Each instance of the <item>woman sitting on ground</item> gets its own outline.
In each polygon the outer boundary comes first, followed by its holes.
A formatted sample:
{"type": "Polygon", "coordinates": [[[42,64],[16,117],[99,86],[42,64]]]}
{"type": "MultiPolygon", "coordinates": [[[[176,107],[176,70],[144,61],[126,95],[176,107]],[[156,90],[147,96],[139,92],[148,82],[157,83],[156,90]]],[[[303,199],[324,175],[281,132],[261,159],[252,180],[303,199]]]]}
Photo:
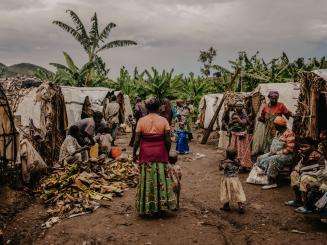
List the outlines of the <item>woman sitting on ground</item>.
{"type": "MultiPolygon", "coordinates": [[[[76,162],[82,162],[86,158],[88,157],[84,153],[84,158],[82,153],[87,149],[82,147],[78,144],[78,140],[80,136],[80,131],[77,125],[72,125],[68,130],[67,136],[62,144],[60,149],[59,160],[59,164],[61,165],[70,164],[76,162]]],[[[58,165],[55,167],[59,167],[58,165]]]]}
{"type": "Polygon", "coordinates": [[[141,216],[148,215],[152,216],[163,212],[177,209],[177,201],[173,191],[173,182],[168,173],[169,169],[168,163],[169,161],[169,153],[171,145],[170,136],[170,128],[168,120],[158,115],[160,104],[156,97],[148,100],[146,104],[149,114],[138,121],[136,129],[136,135],[133,152],[133,158],[138,161],[140,170],[136,204],[137,211],[141,216]],[[140,148],[139,156],[137,159],[137,154],[138,148],[140,148]]]}
{"type": "Polygon", "coordinates": [[[284,166],[292,164],[294,148],[295,144],[295,136],[293,131],[287,128],[287,123],[286,119],[281,116],[277,116],[273,122],[276,130],[276,135],[272,142],[270,149],[270,152],[260,156],[257,161],[257,166],[264,170],[268,177],[269,184],[262,187],[264,189],[269,189],[277,187],[276,179],[280,170],[282,170],[284,166]]]}

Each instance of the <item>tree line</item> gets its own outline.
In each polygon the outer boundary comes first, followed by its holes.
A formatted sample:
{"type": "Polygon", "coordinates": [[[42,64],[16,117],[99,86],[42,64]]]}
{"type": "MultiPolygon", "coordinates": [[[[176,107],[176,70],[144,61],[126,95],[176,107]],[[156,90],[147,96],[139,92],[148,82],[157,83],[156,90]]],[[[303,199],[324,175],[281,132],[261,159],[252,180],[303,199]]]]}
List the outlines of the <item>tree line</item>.
{"type": "Polygon", "coordinates": [[[327,68],[327,62],[325,57],[319,58],[314,57],[309,59],[299,58],[291,61],[285,52],[280,57],[274,58],[268,61],[264,60],[257,51],[252,57],[245,51],[239,52],[237,59],[229,61],[229,67],[224,67],[214,63],[217,51],[213,46],[206,50],[201,50],[198,60],[201,64],[200,75],[195,75],[194,73],[184,74],[176,74],[173,69],[159,71],[154,67],[140,71],[136,66],[134,71],[130,72],[124,67],[120,68],[120,73],[117,79],[110,79],[108,75],[110,70],[100,55],[103,51],[113,48],[137,45],[136,41],[130,40],[120,40],[108,41],[111,31],[116,27],[116,23],[109,23],[100,31],[98,19],[96,12],[92,17],[90,23],[90,28],[88,31],[80,18],[73,10],[67,10],[67,14],[71,17],[73,26],[57,20],[52,23],[71,35],[81,46],[87,55],[88,59],[87,63],[80,67],[76,65],[73,59],[67,52],[63,52],[65,64],[49,63],[57,70],[52,74],[48,74],[43,71],[38,70],[35,75],[41,79],[49,80],[62,85],[79,86],[98,86],[109,87],[116,90],[120,90],[131,97],[132,101],[138,96],[144,99],[150,96],[155,96],[162,100],[165,98],[174,99],[188,99],[194,101],[195,106],[197,106],[202,96],[209,93],[220,93],[225,91],[227,87],[230,89],[231,81],[235,81],[231,89],[237,92],[247,92],[251,91],[260,83],[282,83],[296,80],[298,76],[301,72],[327,68]]]}

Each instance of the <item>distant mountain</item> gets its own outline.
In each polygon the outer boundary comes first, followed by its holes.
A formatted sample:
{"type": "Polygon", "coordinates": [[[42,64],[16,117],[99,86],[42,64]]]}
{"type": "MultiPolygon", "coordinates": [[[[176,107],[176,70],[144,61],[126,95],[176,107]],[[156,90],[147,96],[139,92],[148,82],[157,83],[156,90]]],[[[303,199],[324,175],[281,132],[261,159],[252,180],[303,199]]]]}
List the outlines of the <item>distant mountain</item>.
{"type": "Polygon", "coordinates": [[[50,71],[42,67],[32,64],[28,63],[24,63],[16,64],[11,66],[7,66],[1,63],[0,64],[0,77],[11,77],[21,75],[29,76],[33,76],[38,69],[39,69],[47,73],[51,73],[50,71]]]}

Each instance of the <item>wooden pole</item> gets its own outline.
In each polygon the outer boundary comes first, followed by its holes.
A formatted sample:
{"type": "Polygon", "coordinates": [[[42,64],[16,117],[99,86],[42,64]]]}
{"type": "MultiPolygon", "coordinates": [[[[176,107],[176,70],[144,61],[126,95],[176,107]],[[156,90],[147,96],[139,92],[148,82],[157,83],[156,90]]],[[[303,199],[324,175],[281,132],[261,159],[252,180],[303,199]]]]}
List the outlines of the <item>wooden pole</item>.
{"type": "Polygon", "coordinates": [[[208,127],[205,131],[205,133],[202,139],[201,144],[206,144],[211,132],[213,129],[215,122],[216,122],[219,115],[219,113],[226,98],[226,93],[224,93],[224,94],[217,109],[216,110],[214,115],[208,127]]]}
{"type": "Polygon", "coordinates": [[[241,70],[240,68],[237,68],[231,79],[229,86],[227,90],[227,93],[225,92],[221,101],[208,127],[205,131],[204,135],[202,139],[201,144],[206,144],[211,132],[212,132],[214,125],[217,120],[222,106],[226,98],[228,91],[231,91],[238,75],[240,74],[241,70]]]}

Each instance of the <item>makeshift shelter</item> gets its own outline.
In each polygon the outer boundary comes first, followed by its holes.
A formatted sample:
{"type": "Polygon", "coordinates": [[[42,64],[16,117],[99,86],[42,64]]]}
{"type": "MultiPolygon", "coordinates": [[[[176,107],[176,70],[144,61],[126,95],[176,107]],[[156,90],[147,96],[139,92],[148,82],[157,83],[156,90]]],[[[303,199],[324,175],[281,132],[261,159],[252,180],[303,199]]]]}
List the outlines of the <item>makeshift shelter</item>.
{"type": "MultiPolygon", "coordinates": [[[[219,93],[215,94],[209,94],[202,97],[199,104],[199,114],[197,122],[200,127],[207,129],[219,105],[219,104],[223,97],[223,93],[219,93]]],[[[223,104],[223,106],[219,113],[219,115],[217,121],[214,126],[214,130],[220,128],[221,126],[221,122],[226,109],[228,105],[232,105],[235,101],[240,100],[244,101],[248,94],[249,93],[241,92],[239,93],[228,93],[228,94],[223,104]]]]}
{"type": "MultiPolygon", "coordinates": [[[[88,97],[91,103],[91,106],[94,111],[102,111],[103,102],[106,97],[108,93],[112,92],[114,91],[108,88],[98,87],[79,87],[61,86],[61,88],[65,101],[68,119],[68,125],[74,124],[76,122],[81,119],[82,111],[83,107],[86,97],[88,97]]],[[[130,99],[128,95],[124,95],[124,115],[126,120],[129,115],[133,115],[130,99]]],[[[118,91],[113,92],[117,95],[120,92],[118,91]]]]}
{"type": "Polygon", "coordinates": [[[13,181],[12,177],[19,176],[19,171],[17,167],[18,149],[18,140],[17,133],[14,122],[14,118],[11,111],[8,100],[3,88],[0,84],[0,183],[3,184],[10,181],[13,181]]]}
{"type": "Polygon", "coordinates": [[[65,136],[65,131],[67,128],[67,117],[64,99],[59,86],[48,82],[44,82],[38,87],[34,87],[28,90],[27,94],[23,95],[20,99],[14,114],[17,119],[22,137],[29,139],[35,148],[46,162],[49,166],[59,159],[58,158],[61,145],[65,136]]]}
{"type": "Polygon", "coordinates": [[[22,101],[25,95],[26,95],[32,90],[35,88],[39,87],[42,83],[42,81],[36,78],[32,77],[20,76],[16,76],[18,77],[13,77],[4,79],[0,79],[0,82],[5,92],[11,109],[13,113],[16,111],[18,106],[22,101]]]}
{"type": "Polygon", "coordinates": [[[311,72],[307,72],[300,74],[298,81],[300,85],[300,93],[298,101],[298,107],[295,116],[294,122],[293,129],[296,134],[298,141],[302,138],[310,138],[314,140],[318,140],[319,134],[322,130],[327,130],[327,116],[326,118],[327,110],[327,69],[323,70],[318,70],[311,72]]]}
{"type": "MultiPolygon", "coordinates": [[[[264,139],[265,125],[257,120],[265,104],[269,102],[268,95],[270,91],[279,91],[279,102],[284,103],[289,110],[293,113],[295,113],[297,106],[297,101],[299,97],[300,89],[298,83],[289,82],[287,83],[263,83],[258,85],[256,89],[252,92],[253,104],[254,111],[256,115],[254,134],[253,135],[252,154],[258,154],[262,152],[262,150],[264,139]]],[[[293,124],[293,120],[291,117],[287,124],[291,128],[293,124]]]]}
{"type": "MultiPolygon", "coordinates": [[[[251,109],[253,108],[247,108],[248,103],[247,102],[249,93],[241,92],[235,93],[231,92],[226,94],[226,97],[222,107],[219,113],[217,120],[214,125],[213,130],[219,129],[219,139],[218,148],[222,149],[227,147],[228,143],[228,136],[226,131],[221,131],[222,125],[222,120],[225,114],[225,113],[229,113],[229,108],[233,107],[236,101],[243,101],[245,104],[245,110],[251,109]]],[[[200,102],[199,109],[200,113],[197,122],[200,127],[207,129],[223,97],[223,94],[212,94],[206,95],[202,97],[200,102]]]]}
{"type": "MultiPolygon", "coordinates": [[[[216,110],[218,107],[220,102],[223,97],[223,93],[218,93],[216,94],[209,94],[202,97],[199,104],[199,113],[197,121],[197,124],[201,127],[207,129],[214,115],[216,110]]],[[[224,113],[220,112],[218,121],[222,121],[221,120],[223,114],[224,113]]],[[[214,126],[214,129],[217,129],[218,123],[217,121],[214,126]]]]}

